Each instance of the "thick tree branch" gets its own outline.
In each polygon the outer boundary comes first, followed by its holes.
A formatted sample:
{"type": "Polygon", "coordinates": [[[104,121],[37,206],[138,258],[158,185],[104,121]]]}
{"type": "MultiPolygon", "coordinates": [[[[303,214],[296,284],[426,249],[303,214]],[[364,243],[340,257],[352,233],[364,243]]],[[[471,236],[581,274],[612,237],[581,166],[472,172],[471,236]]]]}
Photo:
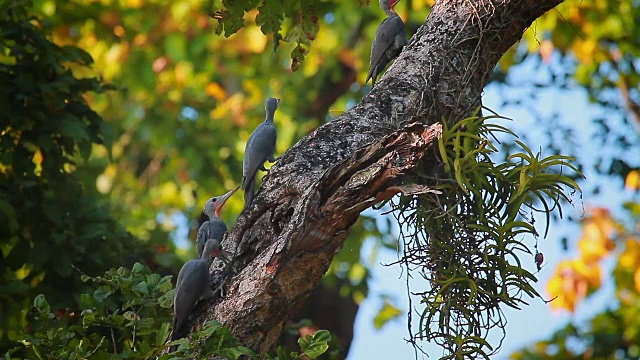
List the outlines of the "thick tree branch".
{"type": "Polygon", "coordinates": [[[416,186],[406,183],[416,166],[430,160],[434,163],[433,152],[428,150],[442,131],[437,123],[442,118],[455,122],[469,115],[478,107],[482,90],[492,70],[504,52],[521,38],[523,32],[538,17],[562,0],[450,0],[437,2],[425,23],[413,37],[410,44],[383,77],[374,90],[357,105],[333,121],[308,134],[284,154],[271,171],[250,209],[242,214],[232,229],[225,246],[229,250],[236,250],[235,258],[228,271],[230,276],[225,297],[217,300],[199,320],[214,318],[227,325],[244,344],[262,353],[271,350],[283,327],[298,305],[312,290],[326,271],[333,257],[341,248],[349,230],[361,211],[401,190],[416,191],[416,186]]]}

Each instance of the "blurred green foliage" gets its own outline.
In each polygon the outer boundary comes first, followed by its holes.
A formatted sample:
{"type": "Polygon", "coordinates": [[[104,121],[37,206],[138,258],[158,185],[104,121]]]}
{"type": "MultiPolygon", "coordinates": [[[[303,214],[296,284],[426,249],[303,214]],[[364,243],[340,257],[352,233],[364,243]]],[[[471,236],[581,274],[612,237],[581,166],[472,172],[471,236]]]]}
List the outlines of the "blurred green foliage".
{"type": "MultiPolygon", "coordinates": [[[[21,344],[7,351],[8,359],[111,359],[115,358],[142,359],[156,358],[160,359],[193,358],[215,355],[234,360],[244,356],[254,360],[259,358],[253,351],[240,345],[231,332],[216,321],[209,321],[187,337],[168,343],[175,290],[171,283],[171,276],[162,277],[150,271],[148,267],[135,263],[131,270],[122,268],[108,270],[104,276],[92,277],[82,275],[82,282],[91,283],[96,290],[92,294],[82,293],[79,310],[53,310],[44,295],[38,295],[33,302],[29,332],[19,340],[21,344]],[[166,352],[168,345],[176,345],[176,349],[171,353],[166,352]]],[[[292,360],[304,357],[314,359],[327,351],[331,337],[328,331],[321,330],[299,339],[300,352],[289,352],[279,349],[278,355],[267,358],[292,360]]]]}
{"type": "Polygon", "coordinates": [[[110,89],[95,78],[80,78],[69,67],[87,68],[92,62],[91,56],[79,48],[54,44],[48,37],[50,27],[29,13],[29,1],[2,1],[0,5],[0,50],[0,190],[0,269],[2,282],[0,286],[0,349],[4,348],[9,340],[17,341],[26,325],[26,309],[31,299],[40,293],[46,293],[54,307],[68,307],[78,300],[79,291],[85,287],[73,274],[74,267],[91,274],[99,273],[123,261],[125,255],[143,255],[131,236],[117,223],[93,187],[80,180],[77,171],[88,159],[94,147],[109,148],[113,139],[110,128],[90,106],[85,97],[88,92],[98,93],[110,89]]]}

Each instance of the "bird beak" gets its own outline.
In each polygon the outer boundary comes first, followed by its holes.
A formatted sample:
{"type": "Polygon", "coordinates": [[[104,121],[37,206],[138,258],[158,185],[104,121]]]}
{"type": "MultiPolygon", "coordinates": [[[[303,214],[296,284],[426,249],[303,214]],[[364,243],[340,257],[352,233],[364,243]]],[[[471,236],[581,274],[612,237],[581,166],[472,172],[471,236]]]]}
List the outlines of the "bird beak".
{"type": "Polygon", "coordinates": [[[216,209],[216,215],[219,215],[220,211],[226,202],[239,188],[240,187],[236,187],[236,188],[228,192],[222,196],[217,200],[216,209]]]}
{"type": "Polygon", "coordinates": [[[399,1],[400,0],[390,0],[390,6],[391,10],[395,11],[394,7],[396,6],[399,1]]]}
{"type": "Polygon", "coordinates": [[[279,104],[281,100],[278,98],[274,99],[276,100],[277,104],[279,104]]]}

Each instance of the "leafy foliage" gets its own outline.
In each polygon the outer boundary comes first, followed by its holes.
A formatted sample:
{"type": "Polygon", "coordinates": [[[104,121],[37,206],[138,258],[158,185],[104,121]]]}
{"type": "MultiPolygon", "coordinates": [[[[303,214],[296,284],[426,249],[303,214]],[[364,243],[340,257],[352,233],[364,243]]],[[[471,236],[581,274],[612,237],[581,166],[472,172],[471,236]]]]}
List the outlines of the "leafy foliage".
{"type": "MultiPolygon", "coordinates": [[[[382,15],[376,6],[364,7],[364,2],[317,1],[291,4],[284,0],[279,2],[189,1],[136,0],[110,1],[0,1],[1,56],[0,87],[1,169],[0,225],[2,282],[0,302],[0,337],[17,339],[27,323],[23,313],[36,293],[45,293],[53,308],[66,307],[85,284],[68,276],[72,264],[92,275],[121,262],[123,252],[139,259],[136,242],[111,219],[115,217],[154,251],[153,263],[169,266],[175,258],[166,233],[176,228],[173,215],[194,216],[207,196],[194,197],[197,192],[211,194],[233,186],[239,176],[243,142],[262,115],[262,99],[272,92],[285,99],[276,119],[282,129],[277,149],[284,150],[300,136],[326,119],[329,106],[341,110],[367,91],[362,85],[371,38],[382,15]],[[98,75],[128,91],[102,93],[98,75]],[[108,121],[104,123],[78,107],[85,100],[108,121]],[[292,73],[283,53],[292,58],[305,59],[298,72],[292,73]],[[95,193],[94,182],[100,192],[109,196],[113,207],[108,211],[95,193]],[[228,9],[230,18],[209,19],[208,11],[228,9]],[[38,61],[19,63],[12,52],[14,48],[38,61]],[[286,48],[272,53],[262,33],[273,36],[273,49],[284,42],[286,48]],[[13,99],[22,95],[30,105],[15,112],[13,99]],[[91,62],[85,53],[68,45],[81,46],[97,61],[93,70],[84,65],[91,62]],[[45,149],[54,138],[60,155],[45,149]],[[225,40],[215,34],[223,29],[225,34],[236,33],[225,40]],[[67,119],[67,107],[78,111],[67,119]],[[31,16],[31,5],[41,20],[31,16]],[[68,74],[82,81],[75,84],[68,74]],[[32,135],[32,142],[20,142],[32,135]]],[[[502,60],[501,71],[533,55],[548,64],[552,56],[562,55],[566,66],[562,74],[552,73],[551,79],[577,80],[594,99],[615,110],[632,110],[637,98],[637,27],[633,26],[639,8],[630,1],[569,1],[537,22],[525,36],[529,54],[516,47],[502,60]],[[624,95],[617,102],[610,91],[624,95]]],[[[351,233],[347,244],[354,252],[341,252],[332,266],[330,277],[349,278],[354,286],[344,285],[344,292],[361,301],[366,295],[370,270],[359,262],[359,250],[366,235],[388,240],[366,217],[351,233]]],[[[615,138],[629,154],[629,130],[600,118],[597,139],[615,138]]],[[[466,161],[448,162],[450,173],[463,178],[442,176],[450,185],[465,189],[466,161]]],[[[425,20],[424,4],[419,2],[401,2],[412,4],[402,15],[410,28],[425,20]]],[[[617,166],[597,165],[602,171],[627,173],[628,165],[617,166]]],[[[226,221],[241,205],[230,203],[226,221]]],[[[538,195],[528,195],[520,194],[525,206],[538,195]]],[[[453,210],[458,204],[443,204],[453,210]]],[[[524,157],[536,158],[524,150],[524,157]]]]}
{"type": "Polygon", "coordinates": [[[215,30],[217,34],[223,34],[227,37],[237,32],[244,24],[245,13],[257,7],[256,23],[264,35],[272,35],[274,39],[274,50],[278,48],[280,40],[296,44],[291,53],[291,71],[296,71],[300,66],[308,52],[312,42],[317,36],[319,29],[319,19],[334,9],[334,4],[330,2],[316,1],[302,1],[277,0],[275,1],[247,1],[243,2],[223,1],[220,8],[212,9],[211,16],[218,21],[215,30]],[[286,26],[286,31],[282,28],[286,26]],[[284,19],[288,20],[286,24],[284,19]]]}
{"type": "Polygon", "coordinates": [[[109,89],[96,78],[82,78],[75,76],[71,68],[86,68],[92,63],[92,58],[85,52],[73,46],[58,46],[49,40],[47,24],[28,14],[29,1],[1,1],[0,7],[0,113],[0,255],[2,259],[0,268],[2,283],[0,290],[0,349],[6,345],[8,340],[16,340],[26,325],[23,311],[36,294],[45,293],[55,307],[65,307],[74,301],[74,296],[84,286],[71,276],[74,266],[90,273],[101,272],[122,261],[125,253],[135,256],[137,249],[132,237],[116,223],[95,193],[78,179],[77,171],[88,158],[94,145],[109,147],[112,140],[110,128],[89,105],[85,97],[88,92],[98,93],[109,89]]]}
{"type": "Polygon", "coordinates": [[[161,277],[157,274],[152,274],[148,268],[136,262],[131,271],[123,268],[109,270],[102,276],[96,277],[82,276],[82,281],[89,284],[93,292],[80,294],[80,308],[76,310],[68,309],[53,311],[44,295],[37,296],[33,302],[35,318],[30,325],[30,331],[21,342],[23,345],[21,357],[30,358],[109,358],[111,353],[132,358],[145,359],[160,355],[170,332],[171,310],[174,292],[170,276],[161,277]]]}
{"type": "MultiPolygon", "coordinates": [[[[273,95],[282,99],[275,121],[278,132],[277,153],[282,153],[299,138],[327,120],[330,108],[345,108],[369,90],[365,87],[351,85],[365,78],[370,45],[376,28],[384,15],[375,3],[319,1],[309,6],[333,10],[320,10],[318,22],[321,29],[313,43],[313,50],[295,73],[290,70],[289,53],[297,44],[280,41],[281,48],[272,52],[272,37],[263,35],[255,19],[258,11],[243,9],[242,28],[227,38],[216,34],[217,20],[209,17],[210,2],[205,0],[168,2],[157,0],[123,1],[106,3],[84,0],[35,1],[33,11],[51,24],[57,43],[78,45],[86,49],[96,61],[92,69],[83,69],[83,74],[99,76],[125,90],[87,95],[93,107],[113,129],[114,139],[111,152],[96,147],[81,173],[89,189],[96,188],[110,199],[110,212],[130,232],[156,254],[153,263],[169,268],[175,259],[169,237],[182,241],[193,238],[196,229],[195,220],[207,198],[237,186],[242,176],[242,159],[245,143],[253,129],[264,117],[264,97],[273,95]],[[191,228],[191,237],[181,232],[187,220],[191,228]]],[[[340,284],[341,292],[359,302],[366,298],[370,272],[367,265],[360,264],[360,248],[366,239],[376,238],[376,247],[393,245],[390,229],[377,228],[375,216],[365,215],[353,226],[343,252],[338,253],[325,282],[329,284],[340,284]]],[[[242,208],[241,197],[230,199],[221,214],[229,226],[242,208]]],[[[421,22],[427,12],[424,3],[413,3],[405,14],[421,22]]],[[[281,32],[285,38],[294,19],[283,18],[281,32]]],[[[177,251],[181,258],[189,258],[195,251],[188,247],[177,251]]],[[[244,2],[231,2],[230,6],[242,7],[244,2]]],[[[216,1],[212,9],[220,9],[221,3],[216,1]]],[[[270,1],[264,6],[278,6],[270,1]]]]}
{"type": "MultiPolygon", "coordinates": [[[[7,359],[30,358],[48,359],[73,358],[110,359],[114,357],[133,359],[150,359],[192,358],[215,355],[234,360],[244,356],[253,359],[260,358],[251,349],[241,346],[231,332],[216,321],[210,321],[187,337],[168,343],[172,316],[171,311],[175,291],[171,283],[171,277],[151,273],[148,267],[136,263],[131,270],[123,268],[109,270],[102,276],[96,277],[82,276],[82,281],[91,284],[92,294],[82,293],[79,310],[53,310],[43,294],[33,300],[33,320],[28,334],[20,341],[22,345],[11,349],[7,354],[7,359]],[[169,353],[165,351],[168,345],[177,345],[176,351],[169,353]]],[[[331,337],[327,330],[323,330],[299,339],[300,353],[279,349],[277,359],[295,360],[304,356],[314,359],[327,351],[331,337]]]]}
{"type": "Polygon", "coordinates": [[[501,308],[502,304],[517,309],[527,302],[521,298],[525,294],[533,299],[540,296],[530,283],[537,281],[534,275],[523,268],[519,254],[533,254],[521,238],[527,234],[539,236],[532,218],[534,213],[543,213],[548,222],[551,211],[560,211],[561,202],[570,200],[567,190],[579,190],[577,183],[570,177],[579,171],[570,163],[571,158],[559,155],[543,158],[534,154],[522,142],[517,142],[521,151],[509,155],[504,162],[495,162],[492,158],[498,151],[490,139],[497,132],[512,134],[507,128],[486,121],[494,117],[472,116],[450,127],[445,124],[442,137],[439,142],[439,151],[443,164],[442,174],[419,180],[425,181],[437,191],[415,197],[402,197],[394,206],[403,231],[400,238],[404,243],[403,257],[398,261],[410,271],[419,273],[427,282],[427,290],[413,292],[421,297],[422,309],[417,333],[413,334],[412,342],[423,339],[437,342],[449,353],[444,358],[455,358],[473,355],[486,358],[500,346],[495,348],[485,340],[487,333],[494,328],[504,329],[506,323],[501,308]]]}

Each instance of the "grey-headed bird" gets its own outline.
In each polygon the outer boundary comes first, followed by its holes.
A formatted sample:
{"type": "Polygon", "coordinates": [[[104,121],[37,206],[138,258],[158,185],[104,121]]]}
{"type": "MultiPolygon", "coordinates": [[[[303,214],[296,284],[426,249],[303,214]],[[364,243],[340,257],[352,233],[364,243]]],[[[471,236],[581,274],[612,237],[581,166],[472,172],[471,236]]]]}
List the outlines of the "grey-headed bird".
{"type": "Polygon", "coordinates": [[[199,228],[196,239],[198,255],[201,256],[206,242],[207,240],[212,239],[222,242],[224,234],[228,231],[227,225],[225,223],[220,217],[220,212],[228,199],[239,189],[236,188],[221,196],[214,197],[208,200],[205,204],[203,212],[208,216],[210,220],[203,223],[199,228]]]}
{"type": "Polygon", "coordinates": [[[280,99],[272,98],[268,98],[265,103],[266,117],[263,123],[258,126],[249,137],[245,150],[243,165],[243,177],[241,186],[245,193],[245,204],[243,210],[248,208],[251,204],[254,196],[255,177],[258,170],[267,171],[264,167],[264,161],[274,162],[277,160],[274,157],[277,135],[276,129],[273,123],[274,119],[274,115],[280,101],[280,99]]]}
{"type": "Polygon", "coordinates": [[[200,258],[187,261],[180,270],[176,283],[176,291],[174,299],[174,309],[173,330],[171,341],[184,337],[186,333],[183,328],[184,324],[197,302],[201,300],[210,298],[215,295],[215,291],[210,288],[209,281],[209,268],[215,256],[226,262],[226,258],[222,257],[222,247],[220,242],[213,239],[208,239],[204,247],[204,250],[200,258]]]}
{"type": "Polygon", "coordinates": [[[390,62],[398,56],[407,42],[405,25],[400,17],[394,10],[395,6],[400,0],[379,0],[379,4],[383,11],[387,14],[387,18],[381,23],[376,32],[376,36],[372,46],[370,60],[370,67],[365,84],[372,78],[372,87],[374,87],[378,76],[390,62]]]}

